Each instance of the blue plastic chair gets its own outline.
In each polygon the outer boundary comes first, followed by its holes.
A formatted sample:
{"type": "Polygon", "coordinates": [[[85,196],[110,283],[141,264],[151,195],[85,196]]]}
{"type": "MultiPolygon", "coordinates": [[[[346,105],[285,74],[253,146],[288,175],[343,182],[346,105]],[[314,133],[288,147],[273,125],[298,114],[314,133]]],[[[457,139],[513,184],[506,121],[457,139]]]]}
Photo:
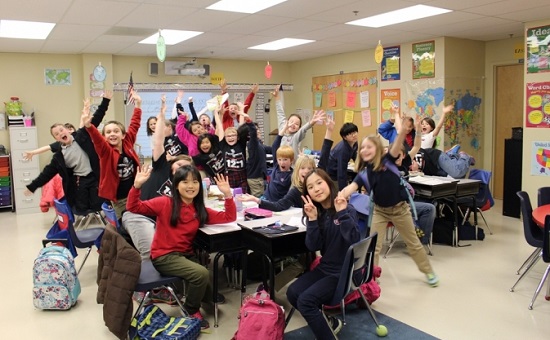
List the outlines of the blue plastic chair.
{"type": "Polygon", "coordinates": [[[75,230],[74,224],[74,217],[71,209],[64,198],[60,200],[54,199],[55,208],[57,215],[57,222],[68,230],[70,239],[72,243],[76,248],[87,249],[85,257],[77,272],[79,274],[89,255],[94,244],[99,250],[101,239],[105,228],[90,228],[82,230],[75,230]]]}

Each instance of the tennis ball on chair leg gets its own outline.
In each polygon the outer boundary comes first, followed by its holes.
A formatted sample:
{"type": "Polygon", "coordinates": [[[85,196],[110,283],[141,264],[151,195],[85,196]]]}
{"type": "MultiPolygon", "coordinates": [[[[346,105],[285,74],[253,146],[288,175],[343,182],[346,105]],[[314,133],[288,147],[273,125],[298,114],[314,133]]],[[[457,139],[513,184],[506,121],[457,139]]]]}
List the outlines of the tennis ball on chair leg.
{"type": "Polygon", "coordinates": [[[383,325],[378,325],[376,329],[376,334],[381,337],[383,337],[387,336],[388,332],[388,329],[383,325]]]}

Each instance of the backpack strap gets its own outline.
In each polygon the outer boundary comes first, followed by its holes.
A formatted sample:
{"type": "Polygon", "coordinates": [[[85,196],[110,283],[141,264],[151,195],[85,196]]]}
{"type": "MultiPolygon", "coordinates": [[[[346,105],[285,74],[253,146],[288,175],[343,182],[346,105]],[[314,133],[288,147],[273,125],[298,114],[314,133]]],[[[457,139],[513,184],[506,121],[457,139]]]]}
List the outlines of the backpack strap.
{"type": "Polygon", "coordinates": [[[389,161],[386,159],[384,159],[384,163],[385,167],[395,174],[400,178],[400,184],[406,188],[407,196],[408,194],[409,203],[412,209],[413,215],[415,220],[419,220],[418,219],[417,213],[413,197],[415,193],[414,189],[409,182],[404,179],[394,163],[389,161]]]}
{"type": "Polygon", "coordinates": [[[372,221],[374,206],[373,196],[374,194],[371,186],[369,181],[367,168],[364,169],[364,170],[359,173],[359,175],[363,181],[365,187],[369,194],[368,194],[370,199],[369,210],[367,224],[367,228],[369,228],[370,229],[372,221]]]}

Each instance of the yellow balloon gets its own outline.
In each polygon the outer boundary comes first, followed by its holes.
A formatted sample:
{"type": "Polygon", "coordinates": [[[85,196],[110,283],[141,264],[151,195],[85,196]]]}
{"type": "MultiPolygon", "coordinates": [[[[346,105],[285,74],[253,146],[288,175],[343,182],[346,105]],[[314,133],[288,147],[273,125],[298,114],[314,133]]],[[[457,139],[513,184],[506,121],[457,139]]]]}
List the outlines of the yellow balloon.
{"type": "Polygon", "coordinates": [[[542,99],[541,95],[533,95],[528,98],[528,103],[531,108],[539,108],[542,104],[542,99]]]}
{"type": "Polygon", "coordinates": [[[375,49],[375,56],[374,54],[375,62],[379,64],[380,64],[383,58],[383,48],[381,44],[379,43],[375,49]]]}

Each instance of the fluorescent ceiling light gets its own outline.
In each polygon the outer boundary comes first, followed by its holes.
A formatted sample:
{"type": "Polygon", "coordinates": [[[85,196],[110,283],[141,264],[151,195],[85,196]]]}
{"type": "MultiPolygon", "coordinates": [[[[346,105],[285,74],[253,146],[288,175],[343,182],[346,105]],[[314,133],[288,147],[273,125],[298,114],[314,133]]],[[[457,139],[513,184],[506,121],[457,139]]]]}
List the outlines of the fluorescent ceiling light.
{"type": "Polygon", "coordinates": [[[222,0],[213,4],[205,9],[224,11],[252,14],[263,10],[281,3],[288,0],[222,0]]]}
{"type": "Polygon", "coordinates": [[[385,13],[369,17],[348,22],[346,24],[369,27],[376,28],[406,22],[428,17],[451,12],[451,10],[435,7],[423,5],[417,5],[385,13]]]}
{"type": "MultiPolygon", "coordinates": [[[[190,39],[203,33],[203,32],[194,31],[172,30],[161,30],[161,33],[165,41],[165,45],[174,45],[186,40],[190,39]]],[[[144,44],[156,44],[158,39],[159,33],[157,32],[149,37],[139,42],[139,43],[144,44]]]]}
{"type": "Polygon", "coordinates": [[[250,47],[247,49],[268,50],[279,50],[300,45],[310,43],[316,40],[298,39],[288,38],[284,38],[278,40],[263,44],[250,47]]]}
{"type": "Polygon", "coordinates": [[[46,39],[55,25],[54,23],[35,22],[27,21],[0,20],[0,37],[5,38],[33,39],[38,39],[42,40],[46,39]]]}

